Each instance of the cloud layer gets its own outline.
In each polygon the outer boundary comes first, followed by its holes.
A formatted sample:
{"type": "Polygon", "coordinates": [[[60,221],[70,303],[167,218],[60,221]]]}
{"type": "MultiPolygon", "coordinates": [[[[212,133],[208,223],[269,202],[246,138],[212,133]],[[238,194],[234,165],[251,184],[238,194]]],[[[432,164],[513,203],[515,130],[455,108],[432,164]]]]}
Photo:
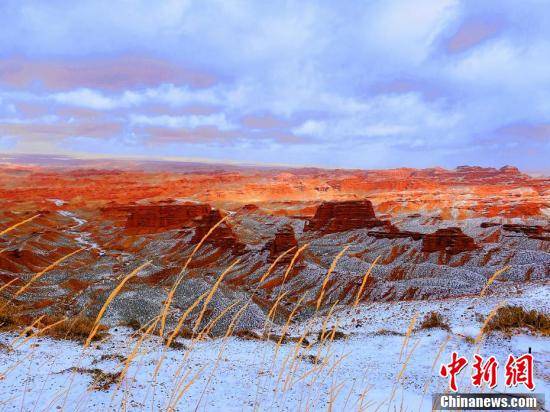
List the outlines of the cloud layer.
{"type": "Polygon", "coordinates": [[[279,2],[166,0],[153,4],[147,1],[83,1],[69,7],[62,1],[7,1],[0,4],[0,150],[24,152],[72,153],[193,157],[227,160],[362,168],[474,164],[500,166],[510,163],[527,170],[548,172],[550,153],[550,8],[542,1],[496,1],[422,0],[413,2],[392,0],[365,2],[295,1],[279,2]]]}

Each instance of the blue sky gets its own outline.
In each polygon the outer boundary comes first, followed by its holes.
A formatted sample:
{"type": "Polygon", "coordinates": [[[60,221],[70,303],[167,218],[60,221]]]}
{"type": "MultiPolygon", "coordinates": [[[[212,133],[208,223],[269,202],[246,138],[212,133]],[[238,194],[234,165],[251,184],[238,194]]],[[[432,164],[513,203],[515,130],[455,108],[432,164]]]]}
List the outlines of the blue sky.
{"type": "Polygon", "coordinates": [[[0,5],[0,148],[3,152],[192,158],[226,161],[360,168],[454,166],[466,164],[489,166],[516,165],[524,170],[548,172],[550,153],[550,4],[546,1],[523,0],[467,1],[449,0],[385,1],[175,1],[4,1],[0,5]]]}

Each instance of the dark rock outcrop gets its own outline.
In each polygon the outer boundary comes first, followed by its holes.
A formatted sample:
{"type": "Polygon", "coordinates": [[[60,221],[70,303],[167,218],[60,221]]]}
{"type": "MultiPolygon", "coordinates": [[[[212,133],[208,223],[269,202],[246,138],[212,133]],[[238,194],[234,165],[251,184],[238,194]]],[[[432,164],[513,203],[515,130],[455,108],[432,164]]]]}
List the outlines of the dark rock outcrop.
{"type": "MultiPolygon", "coordinates": [[[[286,224],[279,229],[276,234],[274,238],[266,244],[265,249],[269,251],[269,255],[268,259],[271,263],[279,256],[286,251],[293,247],[297,247],[298,243],[295,237],[294,231],[291,225],[286,224]]],[[[293,255],[292,253],[289,253],[281,259],[281,262],[289,262],[293,255]]]]}
{"type": "Polygon", "coordinates": [[[342,232],[350,230],[383,226],[388,223],[377,219],[371,202],[367,200],[362,200],[358,201],[354,200],[352,201],[325,202],[318,206],[314,216],[309,220],[303,231],[320,231],[324,233],[331,233],[342,232]]]}
{"type": "Polygon", "coordinates": [[[441,251],[451,254],[456,254],[477,249],[478,247],[475,243],[474,239],[464,234],[460,228],[456,227],[449,227],[451,228],[438,229],[435,233],[428,234],[423,237],[422,251],[429,253],[441,251]]]}
{"type": "Polygon", "coordinates": [[[550,236],[549,235],[550,229],[537,225],[510,224],[509,224],[504,224],[501,228],[505,231],[517,233],[522,233],[528,236],[529,238],[534,239],[548,241],[550,240],[550,236]]]}

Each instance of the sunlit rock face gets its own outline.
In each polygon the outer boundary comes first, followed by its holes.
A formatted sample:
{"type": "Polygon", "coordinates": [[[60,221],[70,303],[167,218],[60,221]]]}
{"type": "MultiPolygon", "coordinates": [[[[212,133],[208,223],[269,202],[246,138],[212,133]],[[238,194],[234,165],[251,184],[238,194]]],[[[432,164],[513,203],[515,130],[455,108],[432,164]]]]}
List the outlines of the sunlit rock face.
{"type": "Polygon", "coordinates": [[[138,206],[131,208],[126,223],[126,229],[133,232],[146,233],[152,233],[179,228],[196,226],[198,221],[208,215],[211,209],[209,205],[190,203],[188,204],[166,205],[152,205],[138,206]]]}
{"type": "Polygon", "coordinates": [[[369,200],[362,200],[358,201],[325,202],[319,205],[312,219],[310,219],[305,228],[306,231],[320,231],[324,233],[331,233],[342,232],[355,229],[370,228],[384,225],[385,223],[377,219],[372,204],[369,200]]]}

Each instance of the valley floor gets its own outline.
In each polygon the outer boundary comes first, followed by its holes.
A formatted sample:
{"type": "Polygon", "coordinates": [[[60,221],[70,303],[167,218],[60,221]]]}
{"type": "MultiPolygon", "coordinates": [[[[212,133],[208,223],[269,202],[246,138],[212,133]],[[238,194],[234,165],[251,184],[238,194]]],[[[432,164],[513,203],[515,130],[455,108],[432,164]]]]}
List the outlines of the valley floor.
{"type": "MultiPolygon", "coordinates": [[[[447,380],[438,375],[440,364],[449,362],[453,351],[469,359],[470,363],[459,375],[458,382],[460,391],[480,391],[469,384],[473,354],[494,355],[500,363],[498,392],[521,392],[522,388],[504,388],[504,364],[509,354],[520,355],[531,349],[535,362],[535,393],[550,393],[550,338],[530,335],[527,331],[519,331],[510,337],[497,332],[486,336],[478,346],[473,341],[482,326],[480,315],[486,315],[499,304],[517,305],[549,313],[550,286],[542,284],[519,285],[503,282],[496,286],[489,297],[468,297],[440,300],[365,304],[355,308],[337,307],[328,319],[325,314],[290,327],[290,335],[297,337],[310,330],[306,338],[312,345],[306,349],[293,342],[278,344],[271,341],[245,340],[234,337],[197,342],[181,339],[177,348],[163,352],[162,342],[157,337],[146,337],[119,385],[120,374],[138,341],[129,328],[111,328],[109,337],[96,347],[85,349],[78,342],[56,341],[46,337],[32,339],[24,343],[13,332],[0,334],[0,410],[44,411],[51,410],[83,411],[96,410],[193,410],[204,411],[279,410],[431,410],[431,394],[446,390],[447,380]],[[442,329],[420,330],[416,327],[430,310],[438,312],[448,321],[450,332],[442,329]],[[327,329],[335,328],[345,334],[330,342],[315,343],[324,322],[327,329]],[[414,316],[416,325],[407,339],[407,330],[414,316]],[[155,374],[160,357],[163,364],[155,374]]],[[[280,335],[285,326],[277,326],[271,333],[280,335]]]]}

